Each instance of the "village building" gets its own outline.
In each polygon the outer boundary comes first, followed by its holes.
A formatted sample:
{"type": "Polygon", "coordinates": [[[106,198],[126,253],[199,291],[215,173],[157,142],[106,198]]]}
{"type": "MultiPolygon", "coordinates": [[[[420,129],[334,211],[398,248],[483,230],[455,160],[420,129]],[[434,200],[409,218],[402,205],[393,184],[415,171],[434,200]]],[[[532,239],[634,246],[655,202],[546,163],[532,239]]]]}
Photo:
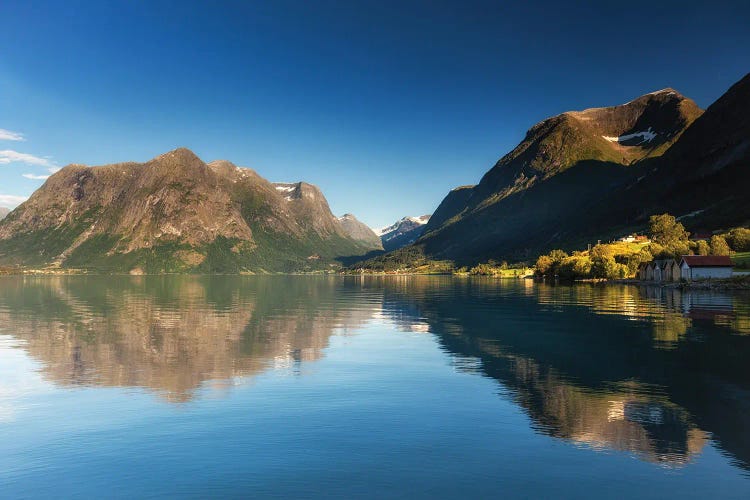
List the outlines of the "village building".
{"type": "Polygon", "coordinates": [[[666,273],[666,267],[671,259],[657,259],[652,262],[653,266],[652,275],[652,281],[663,281],[667,280],[666,273]]]}
{"type": "Polygon", "coordinates": [[[713,279],[730,278],[732,275],[733,264],[729,256],[712,256],[687,255],[682,257],[680,262],[681,278],[687,280],[713,279]]]}
{"type": "Polygon", "coordinates": [[[669,259],[666,263],[663,269],[662,276],[663,280],[666,281],[676,282],[681,280],[681,270],[680,265],[677,261],[673,259],[669,259]]]}
{"type": "Polygon", "coordinates": [[[654,279],[654,273],[655,263],[652,261],[647,264],[645,271],[645,280],[648,281],[653,281],[654,279]]]}
{"type": "Polygon", "coordinates": [[[645,235],[639,235],[636,233],[634,233],[620,238],[616,242],[630,243],[634,243],[638,242],[639,243],[644,242],[649,240],[645,235]]]}
{"type": "Polygon", "coordinates": [[[638,275],[638,279],[642,281],[648,280],[647,279],[647,269],[650,263],[644,262],[642,262],[639,266],[638,275]]]}

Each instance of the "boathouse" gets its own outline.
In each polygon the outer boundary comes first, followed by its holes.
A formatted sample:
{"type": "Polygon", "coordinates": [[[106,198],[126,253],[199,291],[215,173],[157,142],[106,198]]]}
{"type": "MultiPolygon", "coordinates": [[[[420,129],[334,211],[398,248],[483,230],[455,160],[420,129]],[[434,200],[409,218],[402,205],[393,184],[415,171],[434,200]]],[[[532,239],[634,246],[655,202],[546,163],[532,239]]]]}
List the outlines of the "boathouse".
{"type": "Polygon", "coordinates": [[[729,256],[712,256],[687,255],[682,257],[680,264],[681,278],[687,280],[694,280],[718,278],[728,278],[732,276],[732,271],[733,265],[729,256]]]}

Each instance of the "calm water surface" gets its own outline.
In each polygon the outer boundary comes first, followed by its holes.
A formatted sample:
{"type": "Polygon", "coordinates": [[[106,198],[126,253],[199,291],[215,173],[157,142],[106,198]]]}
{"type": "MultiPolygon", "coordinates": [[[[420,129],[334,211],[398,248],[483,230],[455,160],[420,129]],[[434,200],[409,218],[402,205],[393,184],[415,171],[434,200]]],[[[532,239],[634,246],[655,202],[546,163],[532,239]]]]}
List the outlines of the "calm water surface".
{"type": "Polygon", "coordinates": [[[0,277],[0,497],[406,497],[410,498],[535,497],[750,498],[750,297],[737,293],[704,293],[625,286],[554,287],[524,282],[441,277],[77,277],[0,277]]]}

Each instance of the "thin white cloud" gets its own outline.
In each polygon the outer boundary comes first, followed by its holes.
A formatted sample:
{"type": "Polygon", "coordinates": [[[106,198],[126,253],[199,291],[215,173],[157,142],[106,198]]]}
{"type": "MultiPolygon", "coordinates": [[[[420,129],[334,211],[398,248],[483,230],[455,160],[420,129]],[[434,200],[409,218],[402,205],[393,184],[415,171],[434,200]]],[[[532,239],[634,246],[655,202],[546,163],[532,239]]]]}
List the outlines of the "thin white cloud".
{"type": "Polygon", "coordinates": [[[37,180],[45,180],[49,178],[53,174],[59,171],[61,169],[58,167],[51,167],[46,169],[50,174],[41,174],[25,173],[21,176],[28,179],[37,180]]]}
{"type": "Polygon", "coordinates": [[[6,207],[13,208],[22,203],[28,199],[27,197],[12,195],[0,194],[0,206],[4,206],[6,207]]]}
{"type": "Polygon", "coordinates": [[[12,150],[0,150],[0,164],[21,163],[29,165],[43,166],[45,167],[54,168],[55,166],[49,159],[35,156],[27,153],[22,153],[12,150]]]}
{"type": "Polygon", "coordinates": [[[25,138],[23,134],[16,132],[4,129],[0,129],[0,140],[15,141],[25,141],[25,138]]]}

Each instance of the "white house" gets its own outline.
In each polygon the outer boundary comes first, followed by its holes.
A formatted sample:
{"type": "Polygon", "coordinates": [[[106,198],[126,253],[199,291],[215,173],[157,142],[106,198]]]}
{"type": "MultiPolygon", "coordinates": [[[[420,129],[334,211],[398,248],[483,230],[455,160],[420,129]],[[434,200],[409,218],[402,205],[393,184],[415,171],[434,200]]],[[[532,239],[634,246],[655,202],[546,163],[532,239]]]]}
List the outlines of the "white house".
{"type": "Polygon", "coordinates": [[[732,271],[733,265],[729,256],[711,256],[687,255],[682,257],[680,264],[680,268],[681,278],[687,280],[693,280],[717,278],[728,278],[732,276],[732,271]]]}

